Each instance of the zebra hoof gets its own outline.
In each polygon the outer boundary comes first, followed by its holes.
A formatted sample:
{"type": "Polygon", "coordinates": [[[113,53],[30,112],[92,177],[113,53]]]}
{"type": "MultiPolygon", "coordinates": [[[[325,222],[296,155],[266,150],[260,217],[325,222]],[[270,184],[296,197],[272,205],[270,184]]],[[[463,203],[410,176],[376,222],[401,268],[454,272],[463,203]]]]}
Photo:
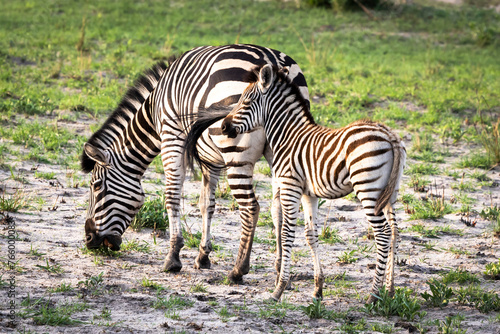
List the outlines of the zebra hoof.
{"type": "Polygon", "coordinates": [[[238,273],[234,273],[236,272],[232,271],[228,274],[228,278],[232,283],[237,284],[239,284],[243,282],[243,281],[242,277],[244,276],[238,273]]]}
{"type": "Polygon", "coordinates": [[[211,268],[211,264],[210,260],[208,256],[201,256],[199,254],[195,260],[194,267],[196,269],[209,269],[211,268]]]}
{"type": "Polygon", "coordinates": [[[182,264],[179,259],[177,259],[173,256],[170,254],[169,254],[166,259],[163,266],[163,271],[166,272],[179,272],[182,268],[182,264]]]}

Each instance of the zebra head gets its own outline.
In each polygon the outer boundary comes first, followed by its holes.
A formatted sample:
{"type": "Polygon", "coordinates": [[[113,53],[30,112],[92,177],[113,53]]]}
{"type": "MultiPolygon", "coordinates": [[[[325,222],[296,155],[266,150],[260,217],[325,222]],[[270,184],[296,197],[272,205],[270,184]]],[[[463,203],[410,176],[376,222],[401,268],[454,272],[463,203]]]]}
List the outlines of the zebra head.
{"type": "MultiPolygon", "coordinates": [[[[221,125],[222,133],[231,138],[235,138],[238,134],[246,132],[265,124],[265,112],[266,96],[273,81],[277,70],[271,65],[267,64],[261,67],[257,67],[253,72],[255,79],[250,81],[249,85],[242,94],[238,102],[231,112],[225,118],[221,125]]],[[[288,69],[281,69],[281,71],[286,75],[288,69]]]]}
{"type": "Polygon", "coordinates": [[[122,240],[121,236],[130,224],[133,218],[144,202],[144,192],[139,178],[134,178],[127,175],[114,166],[113,161],[114,160],[111,151],[99,148],[89,143],[85,143],[82,161],[86,160],[87,165],[93,166],[91,178],[89,206],[86,217],[85,226],[86,242],[87,248],[98,248],[103,244],[113,250],[119,250],[122,240]]]}

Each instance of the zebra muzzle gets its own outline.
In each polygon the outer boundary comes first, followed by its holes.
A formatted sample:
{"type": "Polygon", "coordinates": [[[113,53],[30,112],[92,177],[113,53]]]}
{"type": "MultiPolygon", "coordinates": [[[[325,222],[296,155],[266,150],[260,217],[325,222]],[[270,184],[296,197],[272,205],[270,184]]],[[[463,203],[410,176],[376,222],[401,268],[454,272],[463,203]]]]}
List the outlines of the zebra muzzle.
{"type": "Polygon", "coordinates": [[[238,129],[232,125],[231,121],[231,117],[226,117],[222,123],[221,126],[221,130],[223,134],[228,136],[230,138],[236,138],[236,137],[239,133],[238,129]]]}

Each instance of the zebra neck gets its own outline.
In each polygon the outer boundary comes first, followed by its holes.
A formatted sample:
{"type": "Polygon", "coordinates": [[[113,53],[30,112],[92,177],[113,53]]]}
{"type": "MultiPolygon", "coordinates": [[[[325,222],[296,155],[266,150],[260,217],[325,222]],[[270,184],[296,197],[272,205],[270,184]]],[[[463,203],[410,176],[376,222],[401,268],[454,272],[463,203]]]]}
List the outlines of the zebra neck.
{"type": "MultiPolygon", "coordinates": [[[[265,131],[268,142],[274,154],[284,147],[292,143],[291,138],[296,136],[302,130],[318,126],[312,119],[310,113],[299,100],[301,98],[293,94],[283,95],[282,98],[275,102],[275,106],[269,106],[269,112],[265,121],[265,131]]],[[[277,94],[281,94],[284,92],[280,92],[277,94]]]]}
{"type": "Polygon", "coordinates": [[[117,165],[125,171],[141,178],[152,161],[160,152],[160,137],[156,129],[154,120],[159,118],[154,116],[149,97],[139,109],[136,114],[131,117],[128,122],[121,127],[115,126],[113,130],[115,131],[114,140],[108,147],[110,151],[114,153],[115,165],[117,165]]]}

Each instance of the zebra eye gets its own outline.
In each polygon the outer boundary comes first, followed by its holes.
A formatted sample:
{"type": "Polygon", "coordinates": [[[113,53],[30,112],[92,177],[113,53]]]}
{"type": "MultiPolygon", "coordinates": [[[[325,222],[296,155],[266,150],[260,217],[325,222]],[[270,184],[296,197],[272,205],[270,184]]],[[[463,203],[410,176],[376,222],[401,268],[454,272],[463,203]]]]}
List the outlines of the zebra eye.
{"type": "Polygon", "coordinates": [[[94,191],[99,191],[102,187],[102,181],[100,180],[98,181],[96,181],[93,186],[94,187],[94,191]]]}

